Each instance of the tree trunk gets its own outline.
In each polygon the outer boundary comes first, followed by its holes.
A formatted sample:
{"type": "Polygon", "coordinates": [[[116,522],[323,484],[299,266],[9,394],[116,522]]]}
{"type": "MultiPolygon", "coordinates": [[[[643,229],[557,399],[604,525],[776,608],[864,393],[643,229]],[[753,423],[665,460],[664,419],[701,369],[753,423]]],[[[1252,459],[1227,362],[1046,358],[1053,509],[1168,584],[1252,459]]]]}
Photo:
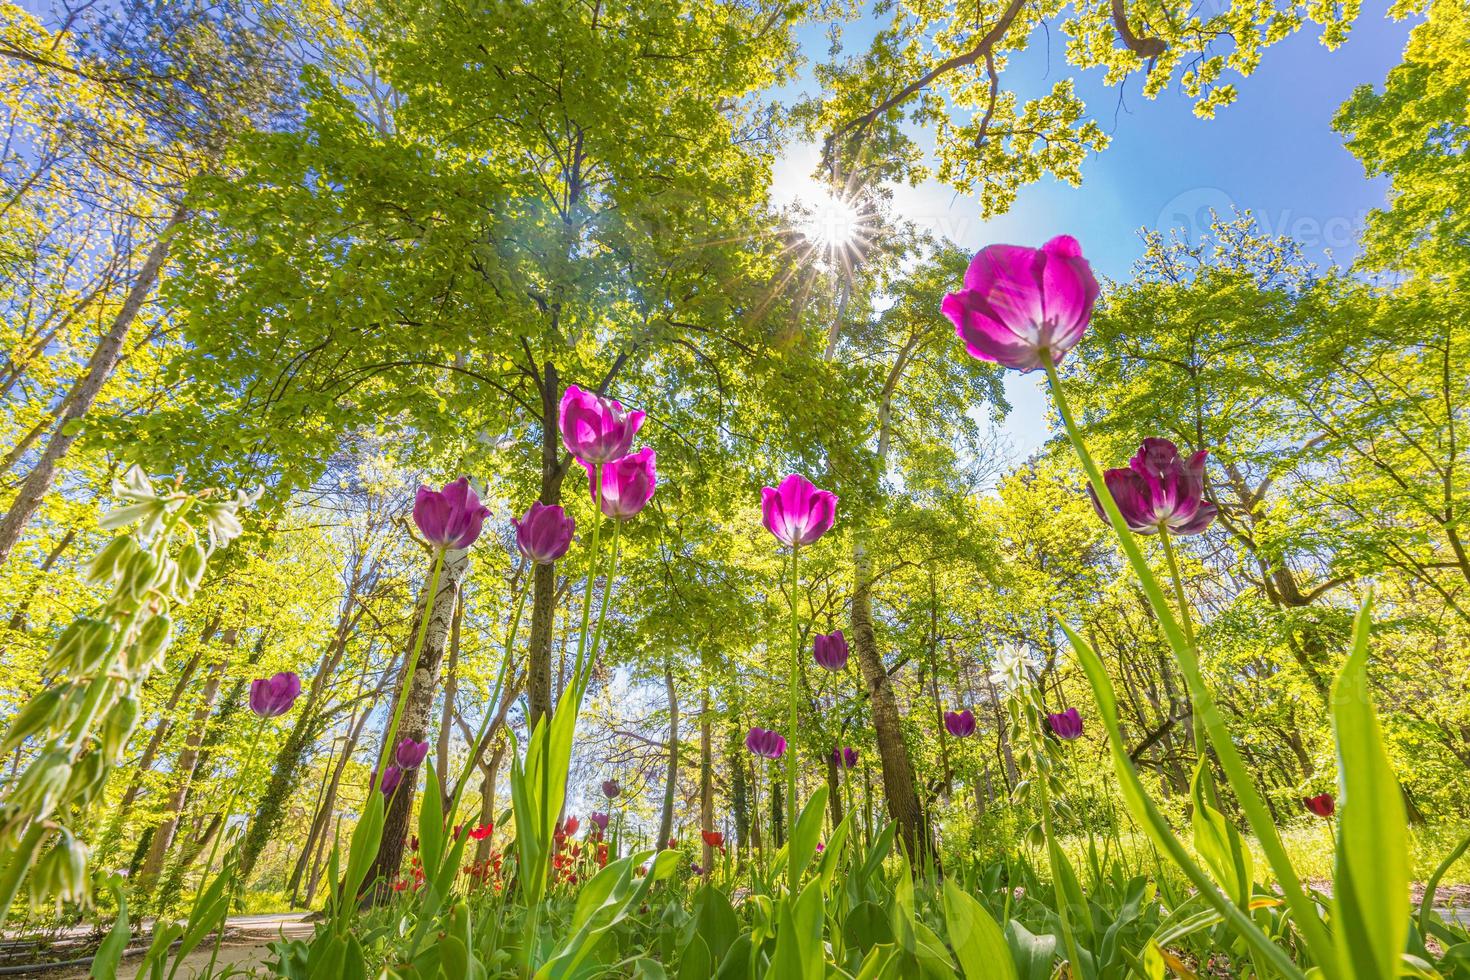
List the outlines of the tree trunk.
{"type": "Polygon", "coordinates": [[[868,690],[872,711],[872,719],[882,767],[883,786],[890,816],[898,822],[899,837],[915,870],[922,869],[931,858],[937,863],[938,857],[932,846],[927,816],[920,804],[915,788],[913,768],[903,734],[896,699],[879,651],[871,616],[871,586],[868,560],[860,545],[854,545],[854,583],[851,611],[852,643],[868,690]]]}
{"type": "MultiPolygon", "coordinates": [[[[712,738],[709,700],[709,690],[707,686],[702,690],[700,714],[700,745],[701,757],[700,780],[700,827],[702,836],[714,831],[713,798],[712,738]]],[[[714,855],[712,846],[706,841],[703,846],[702,857],[703,868],[710,869],[713,865],[714,855]]]]}
{"type": "Polygon", "coordinates": [[[9,509],[0,521],[0,564],[4,564],[54,482],[59,464],[79,436],[82,428],[81,422],[90,411],[102,389],[117,365],[128,331],[157,280],[168,253],[173,233],[186,216],[186,209],[181,201],[152,246],[108,332],[101,337],[85,371],[65,400],[49,441],[36,465],[22,483],[9,509]]]}
{"type": "MultiPolygon", "coordinates": [[[[507,741],[501,740],[496,743],[489,764],[484,769],[485,773],[481,791],[482,796],[480,825],[493,824],[496,819],[497,789],[498,773],[508,746],[507,741]]],[[[475,861],[478,865],[489,859],[493,844],[493,831],[492,834],[478,841],[476,845],[475,861]]]]}
{"type": "Polygon", "coordinates": [[[664,675],[670,713],[668,746],[669,752],[663,802],[659,827],[659,839],[656,843],[656,850],[662,850],[668,847],[673,831],[673,813],[678,771],[679,736],[677,691],[675,685],[671,665],[666,663],[664,675]]]}
{"type": "MultiPolygon", "coordinates": [[[[529,729],[533,730],[543,715],[549,717],[553,710],[551,683],[552,645],[556,607],[556,565],[536,563],[534,567],[531,626],[528,660],[529,729]]],[[[548,362],[543,369],[541,391],[542,442],[541,447],[541,504],[552,505],[559,504],[565,469],[560,450],[558,420],[561,391],[557,369],[548,362]]]]}
{"type": "MultiPolygon", "coordinates": [[[[174,787],[164,809],[165,817],[155,830],[139,876],[138,890],[141,895],[148,895],[163,869],[164,861],[175,834],[189,791],[191,781],[200,758],[201,748],[218,691],[223,678],[226,658],[222,657],[212,665],[193,717],[192,727],[183,750],[174,766],[174,787]]],[[[238,629],[232,628],[225,632],[221,642],[226,648],[233,647],[238,637],[238,629]]]]}
{"type": "MultiPolygon", "coordinates": [[[[409,691],[400,689],[397,696],[406,699],[396,738],[412,738],[417,741],[427,741],[429,719],[438,678],[438,668],[445,652],[459,586],[468,565],[468,551],[454,550],[445,553],[437,594],[429,601],[427,580],[421,593],[414,629],[407,638],[410,645],[417,639],[417,628],[426,608],[429,619],[424,645],[413,673],[409,691]]],[[[419,772],[413,771],[405,774],[389,805],[376,858],[367,878],[373,903],[392,895],[391,886],[399,871],[410,826],[419,772]]],[[[387,718],[397,710],[396,698],[387,718]]]]}
{"type": "Polygon", "coordinates": [[[750,822],[750,814],[746,775],[746,754],[739,737],[737,725],[729,734],[726,744],[726,760],[731,776],[731,804],[733,812],[734,844],[739,854],[749,857],[754,853],[750,822]]]}

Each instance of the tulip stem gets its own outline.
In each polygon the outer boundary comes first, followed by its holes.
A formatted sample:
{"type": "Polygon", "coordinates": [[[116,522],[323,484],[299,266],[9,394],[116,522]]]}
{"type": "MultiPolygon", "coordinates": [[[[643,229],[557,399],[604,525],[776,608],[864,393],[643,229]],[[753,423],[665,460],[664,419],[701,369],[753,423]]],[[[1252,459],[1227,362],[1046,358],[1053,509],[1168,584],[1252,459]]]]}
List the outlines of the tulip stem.
{"type": "Polygon", "coordinates": [[[794,903],[799,885],[799,873],[792,848],[798,813],[796,794],[796,771],[798,710],[798,675],[800,654],[798,593],[799,585],[799,543],[792,544],[791,576],[791,655],[788,675],[788,750],[786,759],[787,793],[786,807],[787,815],[786,837],[787,853],[787,876],[789,900],[794,903]]]}
{"type": "Polygon", "coordinates": [[[1298,929],[1325,976],[1340,976],[1338,954],[1321,920],[1316,904],[1309,899],[1287,854],[1272,817],[1243,764],[1240,755],[1204,681],[1193,645],[1187,642],[1164,593],[1142,553],[1079,432],[1050,352],[1043,351],[1042,362],[1059,416],[1088,479],[1155,614],[1185,678],[1194,712],[1201,720],[1221,766],[1275,874],[1298,929]]]}
{"type": "Polygon", "coordinates": [[[514,647],[519,624],[533,577],[533,568],[529,570],[519,590],[506,639],[501,666],[492,695],[488,701],[485,717],[473,743],[469,747],[471,754],[457,782],[450,807],[446,817],[446,826],[453,826],[457,817],[457,810],[467,786],[469,777],[476,764],[476,756],[487,735],[503,692],[510,666],[514,658],[514,647]]]}
{"type": "MultiPolygon", "coordinates": [[[[1159,533],[1162,549],[1173,586],[1176,602],[1185,639],[1192,649],[1198,648],[1189,605],[1187,601],[1170,534],[1166,528],[1161,527],[1159,533]]],[[[1211,767],[1208,761],[1208,750],[1209,744],[1202,717],[1198,712],[1191,710],[1191,729],[1196,751],[1203,763],[1201,768],[1202,784],[1206,800],[1212,807],[1219,809],[1218,796],[1211,767]]]]}
{"type": "Polygon", "coordinates": [[[372,790],[381,786],[406,704],[409,697],[419,658],[426,640],[428,625],[432,616],[444,563],[445,548],[437,546],[424,604],[424,608],[415,642],[408,659],[403,685],[399,693],[392,718],[379,754],[379,761],[374,777],[372,790]]]}

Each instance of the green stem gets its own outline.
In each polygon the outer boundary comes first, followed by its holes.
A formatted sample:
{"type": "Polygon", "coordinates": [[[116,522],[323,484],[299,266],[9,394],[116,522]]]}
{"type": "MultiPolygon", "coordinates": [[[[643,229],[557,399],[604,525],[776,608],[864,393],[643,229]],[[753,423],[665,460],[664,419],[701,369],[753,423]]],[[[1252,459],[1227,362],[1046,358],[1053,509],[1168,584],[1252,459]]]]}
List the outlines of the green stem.
{"type": "Polygon", "coordinates": [[[425,605],[414,645],[410,653],[403,685],[400,691],[393,716],[382,746],[372,788],[377,789],[383,778],[407,701],[410,695],[418,661],[425,643],[429,623],[432,617],[443,566],[445,549],[439,546],[436,550],[425,601],[425,605]]]}
{"type": "MultiPolygon", "coordinates": [[[[518,593],[504,648],[501,667],[480,728],[470,746],[470,752],[475,753],[485,739],[495,715],[495,710],[500,701],[511,664],[514,659],[514,646],[525,603],[534,574],[530,572],[527,576],[518,593]]],[[[466,790],[470,774],[475,769],[476,759],[471,756],[457,781],[445,825],[451,827],[455,825],[458,807],[466,790]]]]}
{"type": "MultiPolygon", "coordinates": [[[[266,719],[262,716],[258,721],[246,760],[233,781],[223,809],[222,823],[212,842],[210,852],[203,869],[204,873],[191,905],[188,921],[192,925],[199,910],[200,901],[206,890],[205,879],[218,856],[219,847],[228,830],[228,822],[244,779],[253,765],[258,754],[266,719]]],[[[236,880],[229,889],[231,898],[226,901],[217,932],[209,967],[203,975],[211,978],[220,948],[225,927],[235,891],[236,880]]],[[[173,980],[184,958],[180,955],[173,960],[167,980],[173,980]]]]}
{"type": "Polygon", "coordinates": [[[788,748],[786,760],[787,790],[786,810],[787,872],[788,893],[791,901],[795,901],[799,883],[799,873],[791,848],[797,820],[796,771],[798,732],[798,677],[800,652],[798,599],[799,579],[799,544],[792,545],[791,577],[791,655],[788,674],[788,748]]]}
{"type": "MultiPolygon", "coordinates": [[[[1181,626],[1186,641],[1192,649],[1198,649],[1190,608],[1185,595],[1182,576],[1179,571],[1170,534],[1165,528],[1160,528],[1159,539],[1173,586],[1181,626]]],[[[1191,710],[1191,729],[1196,751],[1203,762],[1201,769],[1202,785],[1207,802],[1216,809],[1220,808],[1212,770],[1208,761],[1208,742],[1202,716],[1197,712],[1191,710]]]]}
{"type": "Polygon", "coordinates": [[[580,708],[582,692],[584,691],[601,646],[604,625],[609,609],[620,556],[620,534],[623,521],[614,521],[612,547],[603,595],[597,622],[593,631],[590,652],[584,667],[584,675],[574,675],[574,679],[578,684],[576,704],[580,708]]]}
{"type": "Polygon", "coordinates": [[[1308,898],[1283,846],[1275,824],[1248,773],[1202,678],[1193,647],[1186,640],[1162,590],[1151,571],[1107,487],[1100,470],[1080,436],[1051,357],[1043,356],[1042,360],[1057,409],[1071,443],[1160,624],[1185,678],[1195,714],[1203,717],[1204,727],[1227,779],[1278,880],[1298,928],[1324,974],[1330,977],[1340,976],[1337,953],[1320,918],[1315,904],[1308,898]]]}

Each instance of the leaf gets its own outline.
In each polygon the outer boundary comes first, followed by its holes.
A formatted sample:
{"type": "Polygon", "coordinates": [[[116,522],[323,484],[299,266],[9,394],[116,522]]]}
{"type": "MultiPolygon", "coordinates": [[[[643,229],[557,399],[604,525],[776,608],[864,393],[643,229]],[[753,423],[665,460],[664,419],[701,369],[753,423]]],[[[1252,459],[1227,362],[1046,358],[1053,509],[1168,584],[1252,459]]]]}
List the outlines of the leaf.
{"type": "Polygon", "coordinates": [[[765,980],[824,980],[826,974],[825,949],[822,937],[823,903],[820,881],[813,881],[803,889],[793,906],[789,897],[780,904],[780,928],[777,934],[775,951],[765,980]]]}
{"type": "Polygon", "coordinates": [[[1193,811],[1191,819],[1195,848],[1213,872],[1216,880],[1237,906],[1243,909],[1248,907],[1253,891],[1253,870],[1251,853],[1242,836],[1223,815],[1208,804],[1204,784],[1204,774],[1207,761],[1203,755],[1197,764],[1191,784],[1193,811]]]}
{"type": "Polygon", "coordinates": [[[118,875],[111,875],[106,882],[118,903],[118,911],[114,923],[100,947],[92,962],[90,977],[96,980],[114,980],[118,966],[131,937],[128,913],[126,892],[118,875]]]}
{"type": "Polygon", "coordinates": [[[1352,649],[1333,686],[1332,715],[1337,749],[1341,795],[1338,810],[1338,833],[1334,895],[1337,922],[1334,937],[1340,956],[1354,976],[1366,980],[1395,980],[1408,937],[1408,920],[1404,914],[1410,875],[1407,825],[1401,791],[1388,756],[1374,706],[1367,670],[1372,593],[1361,604],[1354,626],[1352,649]]]}
{"type": "Polygon", "coordinates": [[[822,827],[829,789],[824,785],[820,785],[806,803],[799,816],[790,842],[788,860],[794,862],[793,880],[800,881],[815,854],[822,827]]]}
{"type": "Polygon", "coordinates": [[[740,927],[737,915],[725,893],[706,883],[694,898],[693,934],[704,941],[713,964],[722,961],[740,934],[740,927]]]}
{"type": "Polygon", "coordinates": [[[954,950],[966,980],[1014,980],[1017,976],[1010,949],[1003,933],[990,915],[978,901],[958,888],[952,880],[945,879],[943,897],[949,941],[954,950]]]}
{"type": "MultiPolygon", "coordinates": [[[[385,816],[383,794],[375,788],[370,794],[363,813],[352,835],[346,871],[343,881],[343,900],[348,908],[354,907],[356,897],[361,894],[366,877],[377,855],[385,816]]],[[[351,918],[350,914],[336,917],[345,926],[351,918]]]]}
{"type": "Polygon", "coordinates": [[[1051,976],[1052,964],[1056,956],[1057,938],[1051,935],[1035,936],[1016,920],[1010,920],[1005,932],[1013,963],[1019,968],[1019,976],[1025,980],[1046,980],[1051,976]]]}

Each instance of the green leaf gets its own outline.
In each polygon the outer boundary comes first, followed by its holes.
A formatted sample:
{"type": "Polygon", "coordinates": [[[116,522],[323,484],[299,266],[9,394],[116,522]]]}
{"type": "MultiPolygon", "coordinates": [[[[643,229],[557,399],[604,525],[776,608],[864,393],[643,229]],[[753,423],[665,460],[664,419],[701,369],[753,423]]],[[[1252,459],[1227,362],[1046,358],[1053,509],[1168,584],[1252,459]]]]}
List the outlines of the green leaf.
{"type": "Polygon", "coordinates": [[[1252,857],[1243,837],[1223,815],[1208,804],[1204,783],[1204,773],[1207,760],[1202,756],[1197,764],[1191,784],[1193,811],[1191,819],[1195,849],[1213,872],[1216,880],[1239,908],[1247,910],[1253,891],[1253,876],[1252,857]]]}
{"type": "Polygon", "coordinates": [[[1338,811],[1338,835],[1334,889],[1336,916],[1335,941],[1342,959],[1356,978],[1367,980],[1394,980],[1399,974],[1399,962],[1406,945],[1409,925],[1403,910],[1408,897],[1410,873],[1407,824],[1400,788],[1389,759],[1374,707],[1367,669],[1372,594],[1362,602],[1354,626],[1352,651],[1333,686],[1332,715],[1337,748],[1341,794],[1338,811]]]}
{"type": "Polygon", "coordinates": [[[696,895],[693,908],[694,914],[693,923],[694,935],[704,941],[713,964],[722,961],[740,934],[740,927],[737,915],[725,893],[706,883],[696,895]]]}
{"type": "Polygon", "coordinates": [[[788,860],[794,862],[794,875],[796,881],[800,881],[816,852],[816,846],[820,837],[829,789],[824,785],[820,785],[807,802],[798,818],[790,843],[788,860]]]}
{"type": "Polygon", "coordinates": [[[813,881],[802,890],[793,907],[789,897],[780,904],[780,927],[777,934],[775,951],[765,980],[826,980],[825,948],[822,937],[823,903],[820,881],[813,881]]]}
{"type": "Polygon", "coordinates": [[[100,980],[114,980],[118,966],[131,937],[126,892],[118,875],[111,875],[106,882],[117,902],[118,910],[114,923],[92,962],[90,977],[100,980]]]}
{"type": "Polygon", "coordinates": [[[980,903],[957,887],[952,880],[946,879],[943,892],[944,907],[949,941],[954,950],[966,980],[1016,980],[1017,975],[1005,937],[999,927],[980,903]]]}
{"type": "MultiPolygon", "coordinates": [[[[366,877],[376,857],[385,817],[383,795],[374,787],[351,838],[346,873],[343,879],[343,900],[347,909],[355,908],[355,898],[361,894],[366,877]]],[[[338,916],[344,927],[350,919],[351,914],[338,916]]]]}

